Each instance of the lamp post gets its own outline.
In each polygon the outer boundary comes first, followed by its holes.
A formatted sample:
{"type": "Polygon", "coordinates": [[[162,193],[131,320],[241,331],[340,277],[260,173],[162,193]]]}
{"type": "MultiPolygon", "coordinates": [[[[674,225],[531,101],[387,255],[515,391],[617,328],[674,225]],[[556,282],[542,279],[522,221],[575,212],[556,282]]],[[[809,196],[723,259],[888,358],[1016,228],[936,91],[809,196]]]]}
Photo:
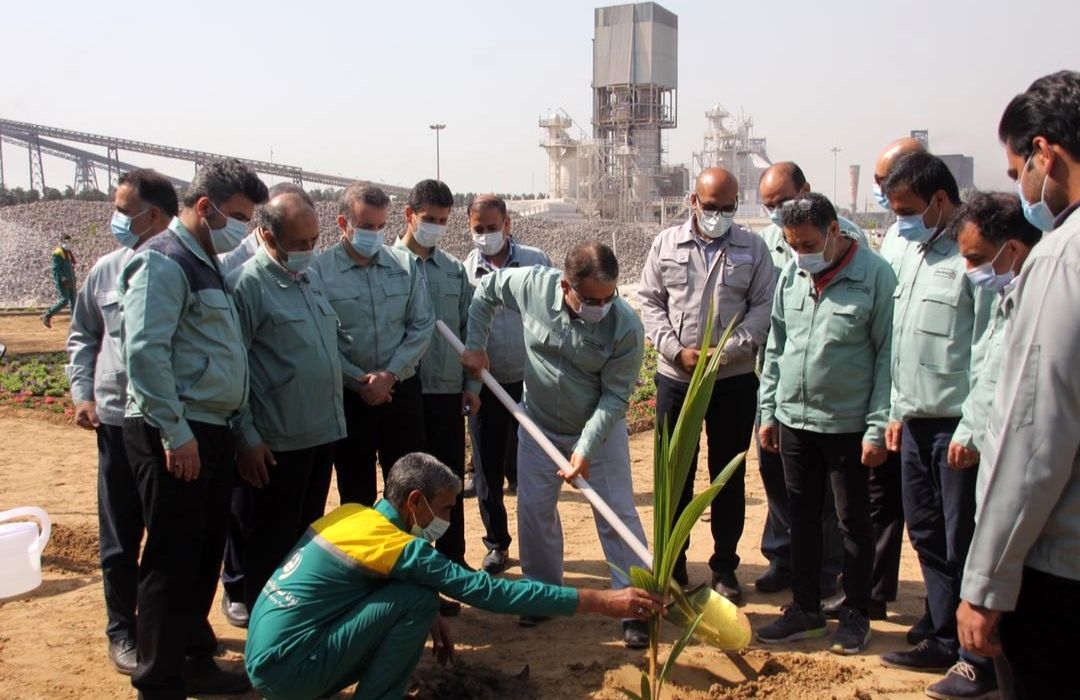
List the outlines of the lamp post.
{"type": "Polygon", "coordinates": [[[437,168],[436,179],[441,181],[440,147],[440,131],[446,128],[446,124],[429,124],[429,128],[435,132],[436,140],[436,162],[437,168]]]}
{"type": "Polygon", "coordinates": [[[837,199],[837,155],[842,150],[838,147],[833,147],[831,150],[834,156],[834,167],[833,190],[833,195],[832,199],[834,206],[837,199]]]}

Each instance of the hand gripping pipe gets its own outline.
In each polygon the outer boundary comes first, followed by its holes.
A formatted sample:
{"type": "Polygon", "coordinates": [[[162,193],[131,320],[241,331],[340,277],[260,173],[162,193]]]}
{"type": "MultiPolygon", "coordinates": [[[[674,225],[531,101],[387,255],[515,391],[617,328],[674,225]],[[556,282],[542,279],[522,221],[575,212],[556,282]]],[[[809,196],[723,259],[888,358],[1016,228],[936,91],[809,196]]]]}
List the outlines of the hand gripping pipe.
{"type": "MultiPolygon", "coordinates": [[[[564,475],[573,471],[569,462],[541,430],[494,378],[487,369],[481,371],[481,380],[542,448],[564,475]]],[[[646,569],[651,569],[652,557],[647,546],[634,535],[588,483],[584,478],[578,476],[573,479],[572,483],[642,561],[646,569]]],[[[437,320],[436,329],[460,356],[465,350],[465,346],[443,321],[437,320]]]]}

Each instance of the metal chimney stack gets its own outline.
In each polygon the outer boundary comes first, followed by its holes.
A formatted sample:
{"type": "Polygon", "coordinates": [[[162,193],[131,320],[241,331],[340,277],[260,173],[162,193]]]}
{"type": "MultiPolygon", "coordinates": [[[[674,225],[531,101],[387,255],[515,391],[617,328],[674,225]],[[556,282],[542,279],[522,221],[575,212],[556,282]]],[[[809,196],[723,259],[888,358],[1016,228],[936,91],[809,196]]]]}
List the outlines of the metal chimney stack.
{"type": "Polygon", "coordinates": [[[859,177],[860,175],[860,165],[854,164],[849,166],[850,209],[853,216],[857,211],[859,177]]]}

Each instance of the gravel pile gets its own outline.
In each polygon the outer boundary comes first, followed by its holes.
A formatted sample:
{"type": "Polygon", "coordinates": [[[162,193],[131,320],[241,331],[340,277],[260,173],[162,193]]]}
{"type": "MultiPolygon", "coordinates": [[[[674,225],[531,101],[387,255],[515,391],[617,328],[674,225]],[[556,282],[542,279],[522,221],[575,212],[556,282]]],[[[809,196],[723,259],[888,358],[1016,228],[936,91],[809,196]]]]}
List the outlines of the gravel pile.
{"type": "MultiPolygon", "coordinates": [[[[0,308],[39,306],[52,303],[56,296],[50,274],[50,256],[63,232],[70,233],[77,262],[77,280],[80,285],[95,260],[117,247],[109,226],[113,206],[109,203],[61,201],[28,204],[0,208],[0,308]]],[[[529,218],[516,218],[511,225],[515,238],[525,244],[543,249],[558,266],[574,244],[588,240],[599,240],[614,246],[620,262],[622,281],[635,284],[657,229],[637,224],[599,224],[556,222],[529,218]]],[[[462,260],[472,248],[463,208],[456,208],[452,213],[444,249],[462,260]]],[[[316,204],[323,234],[318,247],[324,248],[334,244],[340,236],[336,223],[337,204],[321,201],[316,204]]],[[[404,205],[395,203],[391,207],[386,239],[391,242],[405,231],[404,205]]]]}

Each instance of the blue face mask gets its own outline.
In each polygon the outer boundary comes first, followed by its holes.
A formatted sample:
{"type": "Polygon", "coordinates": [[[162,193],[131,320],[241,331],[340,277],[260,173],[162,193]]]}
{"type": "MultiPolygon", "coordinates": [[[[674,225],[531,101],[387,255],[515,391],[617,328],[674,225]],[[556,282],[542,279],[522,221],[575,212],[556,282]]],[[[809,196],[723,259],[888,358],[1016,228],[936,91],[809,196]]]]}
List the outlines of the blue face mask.
{"type": "Polygon", "coordinates": [[[880,206],[887,211],[891,211],[891,205],[889,200],[878,183],[875,182],[872,189],[874,198],[879,205],[880,206]]]}
{"type": "Polygon", "coordinates": [[[359,228],[354,228],[351,243],[355,251],[363,257],[368,258],[374,257],[380,249],[385,239],[383,232],[374,230],[359,228]]]}
{"type": "Polygon", "coordinates": [[[924,218],[926,213],[933,207],[932,201],[922,213],[897,217],[898,232],[900,236],[910,241],[922,240],[932,233],[925,223],[924,218]]]}
{"type": "Polygon", "coordinates": [[[314,251],[286,251],[288,259],[281,263],[284,268],[295,274],[300,274],[307,270],[314,256],[314,251]]]}
{"type": "Polygon", "coordinates": [[[783,217],[782,214],[782,205],[772,208],[764,207],[770,221],[777,226],[782,226],[783,217]]]}
{"type": "Polygon", "coordinates": [[[142,234],[138,234],[132,231],[132,224],[134,220],[142,216],[150,211],[149,208],[132,217],[119,211],[115,211],[112,217],[111,224],[111,229],[121,246],[132,249],[138,244],[142,234]]]}
{"type": "Polygon", "coordinates": [[[247,223],[225,215],[211,201],[211,205],[226,221],[224,227],[217,229],[210,228],[211,240],[217,253],[229,252],[237,247],[247,235],[247,223]]]}
{"type": "Polygon", "coordinates": [[[829,233],[826,231],[826,240],[822,250],[816,253],[810,253],[802,254],[792,251],[796,266],[800,269],[810,274],[817,274],[826,270],[832,262],[826,260],[825,253],[829,240],[829,233]]]}
{"type": "Polygon", "coordinates": [[[1045,201],[1045,192],[1048,179],[1048,173],[1044,177],[1039,202],[1030,205],[1025,198],[1023,192],[1022,182],[1034,153],[1029,158],[1025,163],[1024,169],[1017,178],[1016,184],[1024,215],[1028,222],[1043,232],[1051,232],[1054,228],[1054,222],[1056,218],[1045,201]]]}

